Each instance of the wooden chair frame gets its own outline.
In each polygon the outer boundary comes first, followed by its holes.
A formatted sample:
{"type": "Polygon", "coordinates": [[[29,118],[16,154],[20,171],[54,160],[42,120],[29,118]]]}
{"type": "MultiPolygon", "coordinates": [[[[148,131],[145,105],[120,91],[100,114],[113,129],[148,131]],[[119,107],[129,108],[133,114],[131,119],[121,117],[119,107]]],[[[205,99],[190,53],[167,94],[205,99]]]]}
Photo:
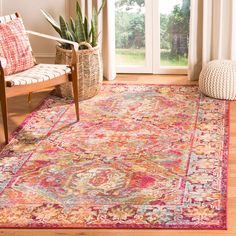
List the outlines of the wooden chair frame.
{"type": "MultiPolygon", "coordinates": [[[[73,45],[73,52],[71,70],[71,74],[64,74],[44,82],[39,82],[34,84],[28,85],[13,86],[11,87],[7,86],[4,74],[4,69],[2,66],[0,60],[0,98],[3,121],[5,139],[5,143],[8,144],[9,140],[8,125],[8,115],[7,98],[13,97],[18,95],[27,94],[47,88],[51,87],[71,81],[73,86],[74,99],[77,121],[79,121],[79,104],[78,89],[77,66],[77,59],[76,52],[79,46],[78,43],[47,35],[31,31],[25,31],[29,34],[32,34],[41,37],[73,45]]],[[[3,17],[0,17],[2,23],[6,18],[6,22],[21,16],[17,12],[15,14],[3,17]]],[[[35,62],[36,65],[36,59],[35,62]]]]}

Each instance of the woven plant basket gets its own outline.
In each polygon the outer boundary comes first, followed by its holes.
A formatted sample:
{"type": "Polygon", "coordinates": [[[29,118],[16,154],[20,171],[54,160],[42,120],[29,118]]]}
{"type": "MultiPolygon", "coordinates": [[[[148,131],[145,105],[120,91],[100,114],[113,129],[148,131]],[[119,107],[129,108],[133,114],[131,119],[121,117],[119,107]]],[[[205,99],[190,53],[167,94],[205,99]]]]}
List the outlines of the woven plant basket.
{"type": "MultiPolygon", "coordinates": [[[[102,83],[103,79],[103,69],[101,55],[99,46],[93,48],[90,44],[86,43],[81,43],[80,46],[85,46],[89,49],[78,50],[77,54],[78,68],[77,74],[78,72],[79,88],[79,99],[80,101],[89,99],[97,95],[101,88],[102,83]]],[[[56,57],[55,64],[66,64],[71,65],[72,59],[72,50],[63,49],[57,46],[56,51],[56,57]]],[[[57,86],[55,92],[57,96],[63,97],[69,99],[73,97],[73,93],[72,84],[68,82],[62,85],[57,86]]]]}

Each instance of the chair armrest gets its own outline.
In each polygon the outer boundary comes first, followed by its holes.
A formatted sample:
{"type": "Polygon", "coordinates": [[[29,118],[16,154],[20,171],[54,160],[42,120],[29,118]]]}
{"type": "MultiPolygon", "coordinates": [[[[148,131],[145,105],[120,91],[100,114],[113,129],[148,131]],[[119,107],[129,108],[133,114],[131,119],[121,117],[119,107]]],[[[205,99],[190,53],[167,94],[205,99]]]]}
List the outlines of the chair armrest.
{"type": "Polygon", "coordinates": [[[41,37],[53,40],[64,43],[70,44],[74,46],[75,51],[78,51],[79,46],[80,45],[76,42],[71,41],[56,37],[40,33],[32,31],[26,30],[26,33],[41,37]]]}
{"type": "Polygon", "coordinates": [[[7,65],[7,61],[4,57],[0,57],[0,66],[4,69],[5,69],[7,65]]]}

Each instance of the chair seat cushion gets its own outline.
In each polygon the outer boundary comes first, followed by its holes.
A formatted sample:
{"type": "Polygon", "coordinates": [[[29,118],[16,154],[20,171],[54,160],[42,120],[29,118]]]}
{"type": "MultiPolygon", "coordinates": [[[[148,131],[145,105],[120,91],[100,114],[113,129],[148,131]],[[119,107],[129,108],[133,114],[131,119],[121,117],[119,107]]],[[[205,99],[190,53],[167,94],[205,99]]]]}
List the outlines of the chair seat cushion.
{"type": "Polygon", "coordinates": [[[31,68],[22,72],[17,73],[17,74],[6,76],[5,77],[7,84],[8,87],[24,85],[29,85],[33,84],[50,80],[55,78],[64,74],[67,74],[71,72],[71,70],[67,65],[47,64],[38,64],[31,68]]]}
{"type": "Polygon", "coordinates": [[[18,18],[4,23],[0,23],[0,57],[4,57],[7,61],[6,66],[4,69],[4,74],[9,75],[17,73],[23,71],[32,67],[35,65],[33,56],[32,55],[30,43],[24,27],[23,22],[21,18],[18,18]]]}

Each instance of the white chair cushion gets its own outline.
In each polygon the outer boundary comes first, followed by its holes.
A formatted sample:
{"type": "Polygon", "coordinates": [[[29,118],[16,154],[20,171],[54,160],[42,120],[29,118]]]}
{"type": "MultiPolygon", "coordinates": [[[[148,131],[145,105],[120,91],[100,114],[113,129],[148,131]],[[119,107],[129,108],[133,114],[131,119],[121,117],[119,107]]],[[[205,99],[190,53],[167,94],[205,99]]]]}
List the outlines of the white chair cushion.
{"type": "Polygon", "coordinates": [[[55,78],[64,74],[67,74],[71,72],[71,70],[67,65],[49,64],[39,64],[29,69],[22,72],[7,76],[5,76],[6,81],[8,86],[29,85],[33,84],[50,80],[55,78]]]}

